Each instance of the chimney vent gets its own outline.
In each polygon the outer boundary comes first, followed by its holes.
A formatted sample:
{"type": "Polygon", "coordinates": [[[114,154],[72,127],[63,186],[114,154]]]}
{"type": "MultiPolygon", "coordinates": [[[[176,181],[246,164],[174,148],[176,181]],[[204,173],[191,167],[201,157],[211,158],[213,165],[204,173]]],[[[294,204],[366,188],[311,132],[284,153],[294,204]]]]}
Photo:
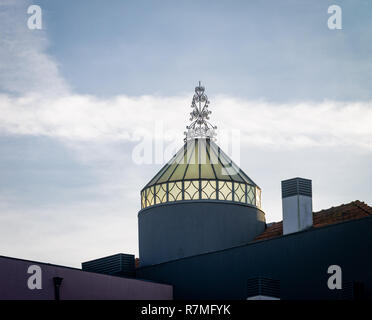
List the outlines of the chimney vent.
{"type": "Polygon", "coordinates": [[[283,223],[283,234],[287,234],[305,230],[313,225],[312,202],[312,180],[301,178],[293,178],[281,182],[282,188],[283,223]]]}

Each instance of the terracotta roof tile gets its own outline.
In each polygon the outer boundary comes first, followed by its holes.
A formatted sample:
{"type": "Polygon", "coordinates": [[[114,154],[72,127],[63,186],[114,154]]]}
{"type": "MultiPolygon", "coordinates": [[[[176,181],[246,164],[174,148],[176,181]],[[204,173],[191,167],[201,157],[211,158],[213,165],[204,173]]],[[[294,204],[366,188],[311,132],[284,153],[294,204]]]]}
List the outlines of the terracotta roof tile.
{"type": "MultiPolygon", "coordinates": [[[[372,216],[372,208],[365,203],[357,200],[350,203],[331,208],[317,212],[313,213],[313,227],[320,227],[341,222],[350,220],[364,218],[362,217],[372,216]]],[[[264,232],[255,238],[254,241],[259,240],[268,239],[281,236],[283,235],[283,225],[282,221],[268,224],[264,232]]]]}

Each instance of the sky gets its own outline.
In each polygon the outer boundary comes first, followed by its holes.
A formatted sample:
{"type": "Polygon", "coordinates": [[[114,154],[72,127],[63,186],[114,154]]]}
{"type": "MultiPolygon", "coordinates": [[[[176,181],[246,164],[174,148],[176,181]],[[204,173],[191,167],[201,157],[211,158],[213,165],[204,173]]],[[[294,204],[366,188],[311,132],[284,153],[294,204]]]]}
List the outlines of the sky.
{"type": "Polygon", "coordinates": [[[140,190],[183,143],[183,133],[189,121],[190,106],[194,88],[200,79],[210,100],[211,122],[217,126],[217,144],[232,132],[239,132],[239,154],[225,150],[262,189],[262,205],[268,222],[282,220],[280,181],[299,176],[313,180],[313,206],[316,211],[358,199],[372,205],[372,89],[372,43],[370,39],[372,3],[368,1],[285,0],[281,1],[164,1],[73,0],[56,1],[0,0],[0,255],[79,267],[81,262],[120,252],[138,255],[137,214],[140,209],[140,190]],[[162,145],[166,151],[150,163],[141,163],[133,157],[136,149],[146,138],[154,147],[162,145]],[[335,4],[342,8],[342,29],[328,29],[328,7],[335,4]],[[42,29],[29,29],[27,8],[34,4],[42,9],[42,29]]]}

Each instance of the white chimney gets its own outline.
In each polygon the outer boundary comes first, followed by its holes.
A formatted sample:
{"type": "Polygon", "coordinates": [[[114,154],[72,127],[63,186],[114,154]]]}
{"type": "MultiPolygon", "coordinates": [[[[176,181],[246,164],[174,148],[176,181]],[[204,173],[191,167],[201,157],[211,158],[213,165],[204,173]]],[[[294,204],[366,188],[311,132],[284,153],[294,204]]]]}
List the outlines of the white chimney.
{"type": "Polygon", "coordinates": [[[283,234],[288,234],[304,230],[311,227],[313,224],[312,201],[312,181],[307,179],[299,178],[293,178],[281,182],[282,190],[283,225],[283,234]]]}

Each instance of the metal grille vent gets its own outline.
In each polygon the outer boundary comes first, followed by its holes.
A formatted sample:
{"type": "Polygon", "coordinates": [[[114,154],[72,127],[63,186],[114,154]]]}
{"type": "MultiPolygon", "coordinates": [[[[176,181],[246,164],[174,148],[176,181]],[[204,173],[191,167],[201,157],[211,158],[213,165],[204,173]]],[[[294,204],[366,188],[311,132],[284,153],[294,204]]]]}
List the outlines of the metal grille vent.
{"type": "Polygon", "coordinates": [[[82,263],[82,270],[87,271],[110,275],[131,277],[135,275],[135,259],[134,255],[124,254],[116,254],[111,256],[105,257],[82,263]]]}
{"type": "Polygon", "coordinates": [[[364,297],[364,284],[360,282],[355,281],[352,281],[348,282],[344,282],[342,288],[340,291],[341,296],[340,299],[345,300],[362,300],[364,297]]]}
{"type": "Polygon", "coordinates": [[[298,178],[292,178],[294,179],[285,180],[281,182],[282,188],[282,198],[284,198],[296,195],[302,195],[310,197],[312,197],[312,181],[308,179],[298,178]]]}
{"type": "Polygon", "coordinates": [[[259,295],[263,296],[267,296],[271,297],[280,298],[280,282],[281,281],[268,278],[261,277],[257,277],[255,278],[251,278],[247,280],[247,297],[259,296],[259,295]]]}

